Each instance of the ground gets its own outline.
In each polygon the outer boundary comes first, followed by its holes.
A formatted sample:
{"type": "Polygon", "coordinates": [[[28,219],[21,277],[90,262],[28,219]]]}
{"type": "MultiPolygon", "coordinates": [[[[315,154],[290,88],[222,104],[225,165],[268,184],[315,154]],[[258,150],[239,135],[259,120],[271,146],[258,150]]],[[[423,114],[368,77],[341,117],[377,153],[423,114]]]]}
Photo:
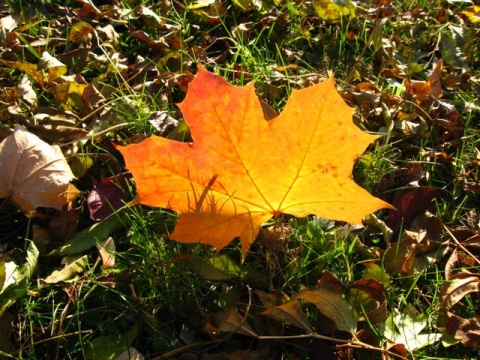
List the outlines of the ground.
{"type": "MultiPolygon", "coordinates": [[[[478,359],[479,331],[480,141],[480,70],[479,1],[295,1],[83,1],[71,2],[14,0],[0,4],[0,141],[0,255],[0,357],[18,359],[111,359],[124,358],[173,359],[314,359],[413,358],[478,359]],[[307,89],[332,77],[344,103],[353,109],[352,121],[362,132],[379,135],[351,165],[353,180],[372,195],[394,206],[363,217],[361,225],[311,215],[299,218],[282,213],[263,223],[254,243],[245,253],[235,237],[220,252],[208,245],[182,243],[169,238],[178,219],[177,209],[148,206],[135,201],[138,183],[126,167],[118,146],[137,144],[154,134],[175,141],[196,143],[181,104],[201,65],[235,85],[244,86],[252,80],[267,121],[273,121],[286,105],[293,89],[307,89]]],[[[307,120],[299,118],[290,134],[306,135],[307,120]]],[[[216,176],[206,182],[207,191],[215,187],[216,176]]],[[[324,150],[335,153],[336,146],[324,150]]]]}

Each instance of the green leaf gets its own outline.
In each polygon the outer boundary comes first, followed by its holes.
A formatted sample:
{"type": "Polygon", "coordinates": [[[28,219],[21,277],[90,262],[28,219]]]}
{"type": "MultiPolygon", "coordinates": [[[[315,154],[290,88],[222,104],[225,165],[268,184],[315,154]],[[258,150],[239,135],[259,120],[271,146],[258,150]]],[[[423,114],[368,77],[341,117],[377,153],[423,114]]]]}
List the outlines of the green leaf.
{"type": "Polygon", "coordinates": [[[442,334],[438,333],[421,333],[427,327],[428,323],[427,318],[422,314],[417,314],[407,309],[406,313],[402,314],[391,314],[389,318],[385,324],[385,328],[383,332],[383,336],[397,344],[403,344],[408,351],[411,352],[415,350],[434,343],[438,341],[442,338],[442,334]]]}
{"type": "Polygon", "coordinates": [[[190,269],[192,271],[198,275],[206,279],[218,281],[245,278],[248,276],[249,272],[241,267],[241,266],[226,255],[221,255],[208,258],[204,258],[191,255],[186,255],[181,257],[181,259],[190,269]]]}
{"type": "Polygon", "coordinates": [[[282,305],[267,308],[262,314],[285,324],[297,327],[305,330],[309,332],[313,332],[312,328],[311,328],[307,318],[303,311],[301,309],[300,305],[297,300],[289,301],[282,305]]]}
{"type": "Polygon", "coordinates": [[[17,299],[25,295],[28,287],[29,281],[33,274],[36,268],[39,254],[38,250],[32,241],[30,242],[27,248],[27,255],[26,260],[23,264],[19,265],[12,261],[3,262],[4,279],[2,288],[0,290],[0,315],[7,306],[11,304],[17,299]]]}
{"type": "Polygon", "coordinates": [[[296,298],[301,299],[314,304],[322,314],[332,320],[339,330],[350,332],[351,334],[355,334],[357,325],[357,321],[353,310],[348,302],[344,299],[340,293],[337,293],[325,288],[319,288],[305,291],[297,295],[296,298]]]}
{"type": "Polygon", "coordinates": [[[57,283],[61,281],[66,281],[70,280],[80,273],[84,271],[88,264],[88,257],[89,256],[85,255],[69,262],[63,269],[54,271],[46,278],[44,280],[45,283],[57,283]]]}
{"type": "Polygon", "coordinates": [[[137,336],[138,332],[138,327],[134,326],[126,333],[118,335],[114,335],[100,336],[91,341],[90,346],[85,352],[85,360],[113,360],[120,356],[123,352],[129,348],[137,336]]]}
{"type": "Polygon", "coordinates": [[[389,276],[383,268],[376,264],[371,264],[364,270],[363,274],[363,278],[366,279],[372,279],[377,281],[383,284],[386,289],[390,284],[390,278],[389,276]]]}
{"type": "Polygon", "coordinates": [[[68,40],[71,42],[78,40],[88,39],[88,38],[91,34],[95,34],[95,30],[89,23],[82,21],[79,22],[74,24],[70,27],[70,31],[68,36],[68,40]]]}
{"type": "Polygon", "coordinates": [[[456,30],[460,28],[453,25],[450,25],[442,31],[441,36],[441,51],[442,57],[445,63],[455,68],[462,69],[469,72],[469,68],[466,57],[461,47],[460,42],[465,41],[458,34],[456,30]]]}
{"type": "Polygon", "coordinates": [[[128,207],[123,207],[102,221],[93,225],[88,228],[81,231],[76,234],[64,245],[50,252],[47,256],[63,256],[82,253],[82,252],[95,246],[99,243],[101,243],[109,237],[111,233],[123,227],[127,218],[126,212],[128,207]]]}

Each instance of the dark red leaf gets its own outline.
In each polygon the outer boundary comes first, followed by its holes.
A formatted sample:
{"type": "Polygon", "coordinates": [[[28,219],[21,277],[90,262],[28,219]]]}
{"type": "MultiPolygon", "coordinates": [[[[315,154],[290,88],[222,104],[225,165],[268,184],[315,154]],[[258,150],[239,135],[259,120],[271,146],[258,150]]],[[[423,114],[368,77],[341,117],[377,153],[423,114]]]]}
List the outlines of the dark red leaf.
{"type": "Polygon", "coordinates": [[[101,221],[123,206],[132,199],[132,195],[128,189],[128,182],[132,177],[131,173],[124,173],[113,177],[107,178],[100,181],[93,187],[93,189],[89,195],[87,200],[87,204],[90,212],[90,219],[97,221],[101,221]]]}
{"type": "Polygon", "coordinates": [[[401,228],[408,228],[415,218],[427,211],[433,212],[434,206],[432,200],[440,196],[440,192],[438,189],[430,188],[411,188],[396,194],[393,199],[392,204],[396,210],[390,210],[389,213],[390,217],[387,224],[393,232],[392,238],[395,238],[401,228]]]}

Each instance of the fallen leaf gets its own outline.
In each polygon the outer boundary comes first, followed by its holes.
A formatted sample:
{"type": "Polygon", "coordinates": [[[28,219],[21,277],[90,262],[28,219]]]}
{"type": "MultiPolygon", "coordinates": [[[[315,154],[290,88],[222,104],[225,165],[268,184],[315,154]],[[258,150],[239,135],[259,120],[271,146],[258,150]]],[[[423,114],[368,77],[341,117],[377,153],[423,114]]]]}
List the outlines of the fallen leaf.
{"type": "Polygon", "coordinates": [[[30,283],[30,280],[36,270],[39,254],[38,250],[33,242],[29,242],[26,252],[26,256],[19,265],[17,260],[9,259],[6,261],[0,261],[0,279],[1,283],[0,292],[0,317],[4,313],[5,309],[17,299],[26,294],[30,283]]]}
{"type": "Polygon", "coordinates": [[[20,83],[17,87],[18,94],[19,98],[23,101],[26,101],[29,105],[33,105],[36,104],[37,100],[37,95],[33,88],[30,80],[27,75],[23,75],[20,83]]]}
{"type": "Polygon", "coordinates": [[[348,302],[343,298],[341,293],[334,292],[326,288],[318,288],[304,291],[296,296],[297,299],[300,299],[314,304],[323,315],[334,322],[338,330],[346,331],[352,334],[355,334],[357,323],[353,310],[348,302]]]}
{"type": "Polygon", "coordinates": [[[85,270],[88,265],[88,255],[82,256],[74,256],[66,257],[64,262],[66,266],[62,269],[53,271],[48,277],[44,279],[44,283],[53,284],[60,282],[72,281],[72,280],[76,279],[77,274],[81,273],[85,270]]]}
{"type": "Polygon", "coordinates": [[[21,70],[31,76],[34,81],[42,87],[52,84],[52,82],[67,72],[67,67],[62,63],[47,52],[43,52],[43,53],[39,60],[38,64],[34,64],[20,61],[9,61],[0,59],[0,63],[6,66],[21,70]]]}
{"type": "Polygon", "coordinates": [[[185,254],[176,258],[176,261],[180,261],[186,265],[193,272],[205,279],[217,281],[222,280],[242,279],[248,277],[248,270],[242,268],[241,265],[232,260],[231,258],[226,255],[220,255],[208,258],[185,254]]]}
{"type": "Polygon", "coordinates": [[[415,96],[419,102],[425,98],[430,95],[438,99],[443,96],[443,92],[441,86],[441,75],[443,68],[443,61],[444,60],[440,59],[426,81],[417,81],[413,80],[411,81],[407,79],[405,82],[406,89],[406,93],[410,94],[415,96]]]}
{"type": "Polygon", "coordinates": [[[352,284],[349,289],[349,297],[351,305],[356,309],[359,314],[363,314],[364,318],[363,320],[368,319],[369,322],[375,324],[383,322],[387,319],[387,301],[385,295],[385,289],[384,285],[376,280],[364,278],[357,281],[352,284]]]}
{"type": "Polygon", "coordinates": [[[50,252],[47,256],[63,256],[82,253],[84,251],[104,241],[109,237],[111,233],[122,228],[127,220],[126,207],[124,207],[102,221],[94,224],[88,228],[82,230],[77,233],[62,246],[50,252]]]}
{"type": "Polygon", "coordinates": [[[473,23],[479,23],[480,21],[480,6],[476,5],[472,6],[470,6],[461,11],[461,14],[463,14],[473,23]]]}
{"type": "Polygon", "coordinates": [[[274,319],[278,321],[287,325],[294,326],[305,330],[310,333],[314,331],[313,330],[310,325],[307,317],[302,310],[300,305],[298,301],[292,300],[278,306],[269,307],[265,311],[260,314],[274,319]]]}
{"type": "Polygon", "coordinates": [[[191,130],[194,143],[183,143],[153,136],[140,143],[118,148],[125,159],[127,168],[133,173],[137,186],[137,202],[145,205],[170,208],[179,214],[179,220],[170,238],[181,242],[211,244],[219,250],[239,236],[245,254],[253,242],[262,224],[273,216],[286,213],[299,217],[315,214],[328,218],[360,224],[363,216],[382,208],[392,208],[389,204],[372,196],[352,180],[352,168],[355,160],[377,136],[367,134],[359,130],[352,122],[353,109],[347,106],[335,89],[333,79],[302,90],[294,90],[282,114],[267,123],[252,83],[242,87],[232,86],[219,76],[210,73],[200,66],[198,73],[190,85],[186,99],[179,105],[191,130]]]}
{"type": "Polygon", "coordinates": [[[38,250],[41,255],[42,253],[42,255],[46,253],[48,248],[52,242],[52,238],[48,230],[43,228],[38,225],[34,224],[33,226],[32,224],[32,242],[34,243],[38,250]]]}
{"type": "MultiPolygon", "coordinates": [[[[125,333],[118,333],[109,335],[99,336],[92,340],[89,347],[87,347],[83,356],[87,360],[110,359],[117,359],[127,350],[133,349],[131,345],[137,337],[139,330],[138,326],[134,325],[125,333]]],[[[129,359],[141,359],[142,355],[137,352],[131,352],[129,359]]]]}
{"type": "Polygon", "coordinates": [[[102,267],[104,269],[109,269],[114,268],[116,263],[115,259],[115,255],[116,247],[114,239],[112,237],[108,237],[105,241],[101,243],[97,243],[97,248],[102,259],[103,264],[102,267]]]}
{"type": "Polygon", "coordinates": [[[465,345],[476,348],[480,348],[480,316],[477,316],[467,319],[461,317],[449,312],[446,320],[445,321],[445,327],[448,334],[465,345]]]}
{"type": "Polygon", "coordinates": [[[271,225],[267,227],[262,228],[257,238],[257,243],[261,244],[270,250],[277,251],[286,252],[286,244],[291,233],[291,228],[286,224],[281,223],[279,224],[271,225]]]}
{"type": "Polygon", "coordinates": [[[395,208],[395,210],[390,210],[389,215],[388,227],[393,230],[392,238],[395,238],[401,230],[410,226],[414,219],[427,211],[433,212],[434,208],[433,200],[441,195],[441,192],[437,189],[425,187],[420,188],[412,188],[400,191],[396,194],[392,201],[392,204],[395,208]]]}
{"type": "Polygon", "coordinates": [[[248,336],[255,337],[257,336],[256,332],[253,329],[246,321],[246,317],[241,315],[239,313],[237,308],[231,308],[221,312],[213,314],[205,314],[206,319],[205,330],[210,333],[214,334],[219,333],[236,333],[248,336]]]}
{"type": "Polygon", "coordinates": [[[173,131],[178,125],[178,120],[172,117],[165,111],[156,111],[149,116],[148,120],[152,125],[159,133],[163,135],[167,135],[173,131]]]}
{"type": "Polygon", "coordinates": [[[440,300],[442,308],[444,312],[444,323],[447,334],[459,341],[465,345],[476,348],[480,348],[480,315],[475,315],[469,318],[462,317],[455,314],[450,310],[466,296],[473,293],[477,295],[480,291],[480,275],[478,274],[469,272],[465,270],[455,274],[450,278],[450,281],[445,283],[440,290],[440,300]]]}
{"type": "Polygon", "coordinates": [[[129,347],[129,348],[116,357],[115,360],[142,360],[145,358],[139,351],[132,347],[129,347]]]}
{"type": "Polygon", "coordinates": [[[97,184],[95,184],[87,199],[87,203],[90,213],[90,219],[97,221],[102,221],[129,202],[131,197],[129,190],[131,175],[129,172],[115,176],[100,180],[97,184]]]}
{"type": "Polygon", "coordinates": [[[449,310],[457,303],[466,295],[473,292],[477,293],[480,292],[480,275],[465,271],[453,275],[449,282],[445,283],[442,287],[440,291],[440,297],[441,303],[445,310],[449,310]]]}
{"type": "Polygon", "coordinates": [[[431,94],[436,98],[440,98],[443,96],[443,92],[441,86],[441,77],[442,71],[444,67],[443,61],[444,60],[440,59],[433,70],[430,74],[428,78],[431,88],[431,94]]]}
{"type": "Polygon", "coordinates": [[[27,126],[28,130],[32,132],[46,140],[56,143],[73,141],[78,140],[87,136],[88,132],[86,130],[78,128],[59,125],[58,126],[46,125],[40,125],[28,124],[27,126]]]}
{"type": "Polygon", "coordinates": [[[428,324],[428,319],[422,314],[416,314],[412,308],[407,308],[406,313],[396,314],[391,314],[385,325],[385,329],[383,335],[388,339],[397,344],[403,344],[408,351],[412,352],[417,349],[430,345],[440,340],[442,334],[438,333],[425,333],[424,330],[428,324]]]}
{"type": "Polygon", "coordinates": [[[317,283],[317,287],[329,290],[336,293],[340,293],[345,290],[345,286],[341,280],[336,276],[332,273],[327,270],[324,270],[321,277],[317,283]]]}
{"type": "Polygon", "coordinates": [[[403,275],[405,281],[412,281],[412,276],[424,272],[433,264],[443,258],[448,250],[448,241],[443,240],[442,235],[439,230],[442,225],[441,221],[433,215],[427,213],[419,217],[412,224],[412,231],[405,231],[401,240],[397,243],[393,243],[385,250],[383,260],[385,268],[390,274],[397,273],[403,275]]]}
{"type": "Polygon", "coordinates": [[[344,18],[353,19],[356,15],[356,7],[354,3],[350,0],[313,0],[312,4],[319,17],[323,20],[333,22],[337,22],[344,18]]]}
{"type": "Polygon", "coordinates": [[[48,77],[47,80],[47,84],[51,84],[55,80],[63,75],[68,71],[67,66],[54,57],[49,54],[49,53],[45,51],[42,54],[37,65],[38,71],[45,71],[48,77]]]}
{"type": "Polygon", "coordinates": [[[363,278],[366,279],[372,279],[377,281],[381,283],[386,288],[390,286],[391,279],[387,272],[386,273],[385,269],[376,264],[372,263],[368,264],[365,264],[366,268],[363,273],[363,278]]]}
{"type": "Polygon", "coordinates": [[[28,132],[21,127],[17,127],[14,133],[7,137],[0,145],[0,172],[2,176],[0,180],[0,198],[8,197],[23,210],[28,212],[34,210],[38,207],[47,207],[61,210],[67,203],[75,198],[78,192],[70,182],[74,177],[72,172],[59,148],[50,146],[35,135],[28,132]]]}
{"type": "Polygon", "coordinates": [[[258,297],[262,305],[266,308],[271,307],[275,307],[285,303],[291,300],[289,296],[284,293],[280,291],[275,291],[271,293],[267,293],[259,289],[255,289],[254,292],[258,297]]]}

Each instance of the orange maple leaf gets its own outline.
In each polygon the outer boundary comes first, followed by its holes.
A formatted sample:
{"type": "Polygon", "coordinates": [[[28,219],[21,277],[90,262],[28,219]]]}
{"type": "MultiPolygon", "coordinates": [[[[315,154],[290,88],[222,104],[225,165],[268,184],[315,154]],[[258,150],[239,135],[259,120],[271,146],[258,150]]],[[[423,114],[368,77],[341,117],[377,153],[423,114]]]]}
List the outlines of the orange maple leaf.
{"type": "Polygon", "coordinates": [[[186,98],[179,106],[191,130],[193,143],[184,143],[153,136],[138,144],[118,147],[135,179],[137,186],[137,203],[175,210],[179,215],[179,220],[170,238],[181,242],[211,244],[219,250],[236,238],[240,238],[244,255],[248,250],[264,222],[281,213],[287,213],[299,217],[315,214],[332,219],[359,224],[364,216],[382,208],[390,208],[389,204],[371,195],[352,180],[353,162],[377,136],[367,134],[359,130],[352,122],[353,109],[346,105],[336,90],[333,79],[301,90],[294,90],[282,113],[272,121],[266,121],[261,104],[255,93],[253,82],[241,88],[228,84],[222,77],[212,74],[200,66],[197,75],[190,84],[186,98]]]}

